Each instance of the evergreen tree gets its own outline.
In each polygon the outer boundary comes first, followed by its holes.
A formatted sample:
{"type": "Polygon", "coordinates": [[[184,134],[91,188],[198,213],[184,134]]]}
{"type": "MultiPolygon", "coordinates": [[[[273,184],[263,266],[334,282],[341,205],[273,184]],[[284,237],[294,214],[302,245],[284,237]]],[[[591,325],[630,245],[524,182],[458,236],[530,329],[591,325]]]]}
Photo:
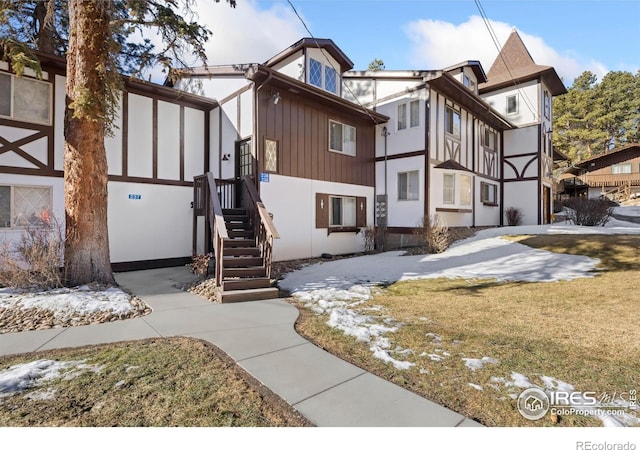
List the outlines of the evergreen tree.
{"type": "MultiPolygon", "coordinates": [[[[68,285],[78,285],[94,281],[114,285],[110,264],[107,221],[107,169],[104,137],[112,125],[123,80],[119,73],[139,76],[147,69],[161,64],[166,70],[185,65],[185,55],[195,56],[206,63],[204,44],[212,33],[193,18],[193,0],[112,0],[108,1],[66,0],[0,0],[0,41],[3,59],[8,61],[19,76],[26,66],[41,72],[35,50],[67,56],[67,61],[64,170],[65,174],[65,202],[66,224],[65,267],[68,285]],[[147,30],[155,30],[163,41],[163,48],[155,48],[148,39],[131,39],[147,30]]],[[[231,6],[235,7],[235,0],[226,0],[231,6]]]]}

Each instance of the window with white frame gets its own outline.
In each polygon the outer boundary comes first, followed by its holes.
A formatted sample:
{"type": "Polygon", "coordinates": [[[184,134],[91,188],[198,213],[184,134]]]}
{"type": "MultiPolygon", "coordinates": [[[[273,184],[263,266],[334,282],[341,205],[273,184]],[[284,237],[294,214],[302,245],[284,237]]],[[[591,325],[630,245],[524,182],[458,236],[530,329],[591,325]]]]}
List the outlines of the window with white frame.
{"type": "Polygon", "coordinates": [[[460,112],[457,111],[450,107],[447,107],[445,113],[445,131],[456,138],[460,138],[461,119],[460,112]]]}
{"type": "Polygon", "coordinates": [[[467,175],[460,175],[460,205],[471,205],[472,189],[471,176],[467,175]]]}
{"type": "Polygon", "coordinates": [[[335,69],[331,66],[325,65],[325,81],[324,86],[327,91],[337,94],[337,74],[335,69]]]}
{"type": "Polygon", "coordinates": [[[489,148],[489,149],[493,150],[495,149],[495,145],[496,137],[495,133],[488,128],[486,126],[483,133],[482,134],[482,145],[489,148]]]}
{"type": "Polygon", "coordinates": [[[506,110],[507,114],[514,114],[518,113],[518,96],[516,95],[511,95],[506,97],[506,110]]]}
{"type": "Polygon", "coordinates": [[[329,225],[332,227],[352,227],[356,226],[356,197],[344,197],[332,196],[330,199],[330,221],[329,225]]]}
{"type": "Polygon", "coordinates": [[[475,84],[473,80],[466,75],[463,75],[463,82],[464,86],[471,90],[475,92],[475,84]]]}
{"type": "Polygon", "coordinates": [[[397,108],[397,129],[400,130],[406,129],[408,127],[412,128],[419,126],[420,121],[419,108],[419,100],[414,100],[407,103],[399,104],[397,108]]]}
{"type": "Polygon", "coordinates": [[[611,173],[614,174],[628,174],[632,173],[632,164],[630,163],[622,163],[620,164],[615,164],[611,166],[611,173]]]}
{"type": "Polygon", "coordinates": [[[497,203],[497,185],[492,184],[484,182],[481,182],[481,201],[483,204],[496,205],[497,203]]]}
{"type": "Polygon", "coordinates": [[[0,73],[0,116],[7,117],[15,120],[48,125],[51,123],[51,107],[52,91],[50,83],[25,77],[26,76],[19,77],[6,73],[0,73]]]}
{"type": "Polygon", "coordinates": [[[339,81],[339,77],[335,68],[329,64],[325,64],[313,58],[309,58],[309,70],[308,83],[332,93],[338,95],[339,81]]]}
{"type": "Polygon", "coordinates": [[[51,187],[18,186],[0,185],[0,228],[13,228],[31,226],[47,226],[51,224],[52,218],[51,210],[52,206],[51,187]]]}
{"type": "Polygon", "coordinates": [[[331,120],[329,122],[329,151],[339,152],[347,155],[354,156],[356,155],[356,129],[355,127],[331,120]]]}
{"type": "Polygon", "coordinates": [[[407,106],[404,102],[403,104],[399,104],[397,108],[397,128],[398,130],[402,130],[407,128],[407,106]]]}
{"type": "Polygon", "coordinates": [[[310,57],[309,64],[309,83],[313,85],[318,87],[322,87],[322,70],[323,64],[320,62],[310,57]]]}
{"type": "Polygon", "coordinates": [[[455,203],[455,174],[443,174],[443,204],[451,204],[455,203]]]}
{"type": "Polygon", "coordinates": [[[420,115],[419,102],[418,100],[414,100],[409,103],[410,117],[410,125],[409,125],[411,128],[419,126],[420,122],[420,115]]]}
{"type": "Polygon", "coordinates": [[[398,173],[398,200],[419,200],[419,171],[415,170],[415,171],[402,172],[398,173]]]}

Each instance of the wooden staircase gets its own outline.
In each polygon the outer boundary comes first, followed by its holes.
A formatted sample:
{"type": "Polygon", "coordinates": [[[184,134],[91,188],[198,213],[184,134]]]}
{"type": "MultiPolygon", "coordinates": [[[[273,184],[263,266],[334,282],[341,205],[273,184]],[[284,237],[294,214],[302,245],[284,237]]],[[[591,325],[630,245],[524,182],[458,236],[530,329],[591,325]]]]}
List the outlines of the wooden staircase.
{"type": "Polygon", "coordinates": [[[252,178],[246,176],[241,180],[215,180],[211,172],[194,178],[194,255],[197,245],[198,217],[204,216],[205,242],[210,242],[214,250],[216,287],[218,288],[219,300],[224,303],[277,298],[280,291],[271,285],[270,275],[273,240],[280,238],[258,194],[252,178]]]}
{"type": "Polygon", "coordinates": [[[228,236],[224,243],[222,279],[222,303],[277,298],[279,293],[278,289],[271,286],[271,281],[267,275],[268,271],[265,262],[265,258],[257,244],[254,228],[246,209],[235,208],[222,210],[228,236]]]}

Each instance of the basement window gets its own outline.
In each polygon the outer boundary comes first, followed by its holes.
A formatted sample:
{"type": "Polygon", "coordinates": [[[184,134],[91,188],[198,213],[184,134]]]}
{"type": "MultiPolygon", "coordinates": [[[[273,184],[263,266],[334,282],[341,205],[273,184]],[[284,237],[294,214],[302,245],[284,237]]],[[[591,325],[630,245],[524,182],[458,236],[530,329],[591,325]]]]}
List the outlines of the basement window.
{"type": "Polygon", "coordinates": [[[18,228],[32,226],[46,226],[50,225],[53,218],[51,214],[52,204],[51,187],[15,186],[0,185],[0,229],[18,228]]]}

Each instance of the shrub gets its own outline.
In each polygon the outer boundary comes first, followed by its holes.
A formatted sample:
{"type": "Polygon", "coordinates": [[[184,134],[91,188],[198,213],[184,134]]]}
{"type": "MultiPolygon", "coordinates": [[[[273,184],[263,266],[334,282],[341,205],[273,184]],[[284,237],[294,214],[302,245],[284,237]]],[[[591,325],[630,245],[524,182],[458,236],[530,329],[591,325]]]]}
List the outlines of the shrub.
{"type": "Polygon", "coordinates": [[[418,238],[426,248],[428,253],[441,253],[445,251],[449,245],[449,231],[445,222],[437,215],[425,216],[419,223],[415,233],[418,238]]]}
{"type": "Polygon", "coordinates": [[[565,207],[568,208],[567,218],[572,221],[575,225],[590,226],[604,226],[610,219],[612,211],[612,203],[605,199],[591,199],[583,197],[571,198],[565,202],[565,207]]]}
{"type": "Polygon", "coordinates": [[[25,228],[19,241],[12,246],[9,242],[4,241],[0,247],[0,285],[18,289],[49,289],[63,286],[64,275],[61,269],[63,265],[64,243],[63,231],[59,221],[52,219],[50,225],[42,226],[30,225],[25,228]]]}
{"type": "Polygon", "coordinates": [[[360,233],[361,233],[363,239],[366,253],[375,250],[378,234],[378,229],[374,227],[368,226],[370,227],[363,228],[360,233]]]}
{"type": "Polygon", "coordinates": [[[213,258],[213,254],[209,253],[208,254],[194,255],[192,257],[192,262],[186,265],[191,269],[192,273],[203,277],[208,275],[209,264],[211,259],[213,258]]]}
{"type": "Polygon", "coordinates": [[[521,225],[524,215],[520,209],[516,207],[508,207],[505,211],[505,216],[507,220],[507,224],[510,226],[517,226],[521,225]]]}

